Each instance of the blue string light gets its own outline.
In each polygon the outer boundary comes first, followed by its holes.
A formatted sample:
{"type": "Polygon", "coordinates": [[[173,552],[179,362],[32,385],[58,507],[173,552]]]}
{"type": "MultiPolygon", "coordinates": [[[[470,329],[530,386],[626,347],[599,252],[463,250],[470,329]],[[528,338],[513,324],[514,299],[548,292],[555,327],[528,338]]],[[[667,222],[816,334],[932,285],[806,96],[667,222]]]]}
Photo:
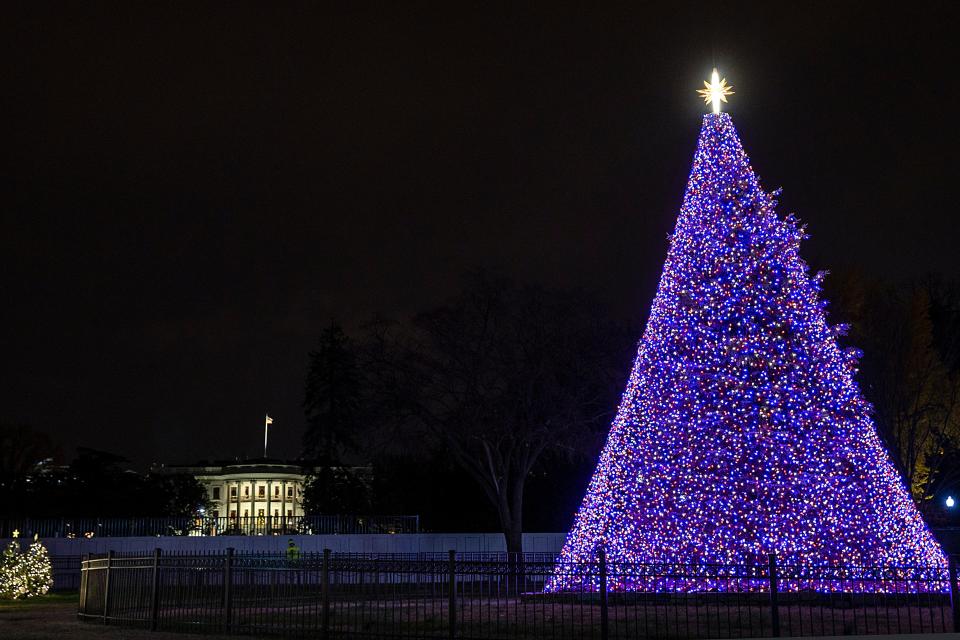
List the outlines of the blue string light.
{"type": "MultiPolygon", "coordinates": [[[[705,115],[687,188],[649,319],[617,415],[546,592],[596,587],[597,579],[585,563],[595,562],[601,547],[613,567],[644,563],[753,565],[773,553],[785,563],[822,566],[945,567],[945,556],[918,512],[879,438],[855,379],[859,350],[839,348],[837,338],[847,327],[827,325],[824,302],[819,299],[822,274],[811,275],[798,250],[806,232],[791,214],[782,219],[775,214],[777,192],[765,193],[751,167],[728,113],[705,115]]],[[[625,578],[612,570],[609,589],[677,591],[724,588],[722,581],[625,578]]],[[[883,591],[882,584],[862,588],[883,591]]],[[[912,590],[928,590],[919,582],[912,590]]]]}

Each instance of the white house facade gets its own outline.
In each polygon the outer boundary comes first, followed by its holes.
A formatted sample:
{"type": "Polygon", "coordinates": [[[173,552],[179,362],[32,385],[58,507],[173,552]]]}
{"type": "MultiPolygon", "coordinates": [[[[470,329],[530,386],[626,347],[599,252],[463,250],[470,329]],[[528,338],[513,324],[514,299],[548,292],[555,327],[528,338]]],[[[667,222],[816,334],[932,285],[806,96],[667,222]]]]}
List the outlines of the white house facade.
{"type": "Polygon", "coordinates": [[[210,505],[204,519],[206,535],[267,535],[296,533],[300,522],[305,514],[303,506],[303,493],[309,469],[296,464],[267,460],[252,460],[239,462],[202,464],[195,466],[166,466],[165,472],[192,474],[205,488],[210,505]]]}

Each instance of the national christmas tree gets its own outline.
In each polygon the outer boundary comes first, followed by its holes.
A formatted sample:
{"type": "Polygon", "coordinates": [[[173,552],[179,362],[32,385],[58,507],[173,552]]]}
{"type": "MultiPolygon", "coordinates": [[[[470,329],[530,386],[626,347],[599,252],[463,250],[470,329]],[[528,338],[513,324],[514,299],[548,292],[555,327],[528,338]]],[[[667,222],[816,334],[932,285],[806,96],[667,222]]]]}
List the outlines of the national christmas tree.
{"type": "MultiPolygon", "coordinates": [[[[715,111],[704,116],[694,162],[653,305],[618,412],[547,591],[597,587],[587,563],[596,562],[600,548],[613,567],[642,563],[743,565],[759,563],[770,553],[790,564],[900,567],[946,565],[945,556],[921,517],[877,433],[855,379],[858,351],[837,344],[846,327],[829,325],[820,292],[821,274],[811,275],[798,250],[805,230],[792,215],[776,215],[776,192],[765,192],[752,168],[729,115],[718,110],[730,88],[715,75],[703,93],[715,111]]],[[[650,585],[621,581],[611,580],[611,590],[650,589],[650,585]]],[[[653,589],[684,590],[691,586],[660,582],[653,589]]]]}

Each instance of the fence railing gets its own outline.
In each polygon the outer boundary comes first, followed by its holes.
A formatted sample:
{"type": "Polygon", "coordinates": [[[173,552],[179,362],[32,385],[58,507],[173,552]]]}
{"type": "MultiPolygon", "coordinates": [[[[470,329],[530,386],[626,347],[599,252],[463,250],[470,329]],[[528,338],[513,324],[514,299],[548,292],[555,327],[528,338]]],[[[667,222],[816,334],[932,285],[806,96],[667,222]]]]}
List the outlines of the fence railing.
{"type": "Polygon", "coordinates": [[[260,535],[367,534],[419,533],[419,515],[376,515],[372,516],[354,515],[318,515],[308,516],[203,517],[86,518],[49,518],[43,519],[25,518],[0,521],[0,538],[12,537],[15,531],[23,538],[32,538],[35,534],[43,538],[119,537],[124,536],[169,536],[260,535]]]}
{"type": "Polygon", "coordinates": [[[340,637],[513,639],[720,638],[949,632],[960,628],[956,566],[895,568],[793,566],[771,559],[753,566],[608,564],[602,555],[595,564],[558,565],[550,554],[398,554],[381,555],[317,553],[292,557],[228,552],[208,555],[169,555],[157,550],[150,556],[128,556],[114,553],[82,561],[79,614],[83,620],[133,625],[152,629],[211,631],[235,634],[340,637]],[[558,576],[571,578],[563,589],[553,589],[558,576]]]}
{"type": "Polygon", "coordinates": [[[54,556],[50,557],[53,580],[52,590],[56,591],[78,591],[81,579],[81,564],[82,558],[78,555],[71,556],[54,556]]]}

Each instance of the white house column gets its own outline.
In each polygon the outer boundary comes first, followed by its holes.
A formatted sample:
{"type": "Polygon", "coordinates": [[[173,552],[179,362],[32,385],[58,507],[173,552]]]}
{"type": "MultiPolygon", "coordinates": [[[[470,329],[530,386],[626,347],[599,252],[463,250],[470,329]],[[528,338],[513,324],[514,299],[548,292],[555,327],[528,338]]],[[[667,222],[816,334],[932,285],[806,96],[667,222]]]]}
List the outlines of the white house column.
{"type": "Polygon", "coordinates": [[[272,522],[272,479],[268,479],[266,491],[267,496],[266,521],[266,533],[270,534],[272,529],[276,528],[276,524],[272,522]]]}

